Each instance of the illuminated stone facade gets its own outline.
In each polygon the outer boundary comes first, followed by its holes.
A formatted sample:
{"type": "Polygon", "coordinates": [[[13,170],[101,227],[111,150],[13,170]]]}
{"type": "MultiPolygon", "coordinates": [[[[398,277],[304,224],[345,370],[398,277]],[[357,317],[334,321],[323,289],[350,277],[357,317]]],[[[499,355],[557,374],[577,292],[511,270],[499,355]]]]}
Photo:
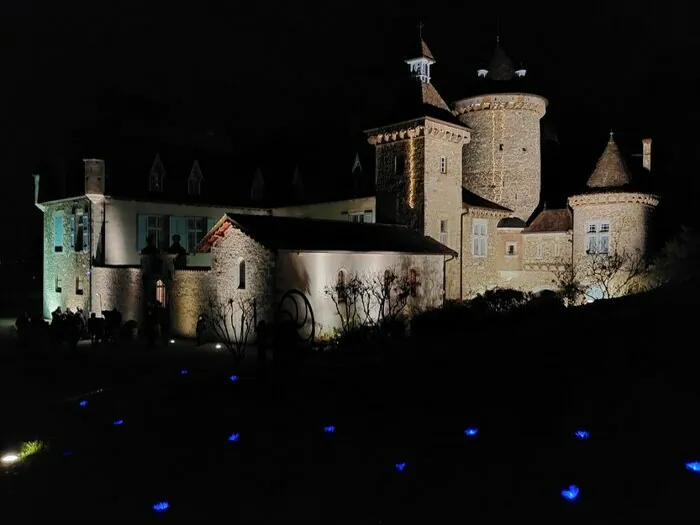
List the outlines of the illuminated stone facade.
{"type": "MultiPolygon", "coordinates": [[[[44,213],[44,316],[59,306],[97,311],[118,308],[126,320],[142,320],[145,300],[153,300],[155,276],[144,274],[140,251],[145,244],[143,216],[157,217],[161,247],[166,247],[173,233],[182,231],[180,218],[201,218],[200,237],[227,213],[400,224],[449,246],[456,256],[421,256],[371,253],[301,253],[270,250],[238,230],[229,230],[209,253],[194,253],[190,245],[185,264],[175,268],[168,260],[161,280],[172,315],[172,327],[177,334],[193,336],[197,315],[206,309],[208,299],[245,295],[260,298],[259,318],[270,316],[281,294],[291,288],[304,290],[317,313],[320,331],[338,326],[334,307],[321,292],[342,267],[354,272],[409,265],[420,271],[423,288],[413,307],[422,308],[439,304],[444,299],[465,299],[492,287],[506,287],[536,292],[556,289],[555,274],[562,266],[588,257],[591,225],[610,230],[610,249],[646,252],[652,215],[659,198],[634,186],[634,178],[611,136],[584,192],[569,199],[567,209],[544,210],[532,216],[539,205],[541,188],[540,125],[548,101],[536,95],[510,90],[509,79],[524,77],[525,70],[514,71],[500,47],[491,68],[502,90],[460,99],[450,109],[430,82],[434,58],[423,42],[419,56],[408,60],[419,106],[406,117],[365,132],[375,151],[375,196],[294,206],[237,208],[118,198],[108,194],[104,160],[85,159],[85,195],[57,201],[39,202],[39,176],[35,176],[35,203],[44,213]],[[239,288],[240,263],[245,260],[246,287],[239,288]]],[[[643,169],[651,168],[651,139],[643,140],[643,169]]],[[[261,172],[256,175],[252,189],[257,199],[264,186],[261,172]]]]}

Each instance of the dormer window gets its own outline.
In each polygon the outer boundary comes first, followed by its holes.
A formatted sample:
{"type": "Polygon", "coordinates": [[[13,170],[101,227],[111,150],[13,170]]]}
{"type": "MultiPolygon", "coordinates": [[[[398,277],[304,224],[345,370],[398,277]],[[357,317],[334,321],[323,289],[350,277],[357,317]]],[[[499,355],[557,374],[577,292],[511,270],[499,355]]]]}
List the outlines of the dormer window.
{"type": "Polygon", "coordinates": [[[201,181],[192,177],[191,176],[188,180],[188,194],[191,195],[200,195],[201,189],[201,181]]]}
{"type": "Polygon", "coordinates": [[[149,180],[149,191],[156,192],[163,192],[163,177],[161,173],[151,172],[149,180]]]}

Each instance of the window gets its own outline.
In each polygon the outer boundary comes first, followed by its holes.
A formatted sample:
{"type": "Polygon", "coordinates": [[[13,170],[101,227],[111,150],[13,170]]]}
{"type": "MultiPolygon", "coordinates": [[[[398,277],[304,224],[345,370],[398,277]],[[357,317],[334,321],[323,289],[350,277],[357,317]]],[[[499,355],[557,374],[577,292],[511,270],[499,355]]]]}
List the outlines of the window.
{"type": "Polygon", "coordinates": [[[443,157],[440,157],[440,172],[441,174],[445,174],[447,173],[447,169],[446,162],[447,160],[445,156],[441,156],[443,157]]]}
{"type": "Polygon", "coordinates": [[[163,281],[159,279],[156,283],[156,298],[155,296],[156,301],[160,303],[161,305],[165,306],[166,302],[166,296],[165,285],[163,281]]]}
{"type": "Polygon", "coordinates": [[[82,251],[87,253],[89,250],[90,233],[89,228],[89,217],[88,213],[84,213],[81,217],[82,239],[82,251]]]}
{"type": "Polygon", "coordinates": [[[54,252],[63,252],[63,214],[55,214],[54,217],[54,252]]]}
{"type": "Polygon", "coordinates": [[[587,233],[586,242],[586,253],[591,254],[608,254],[610,250],[610,223],[606,221],[601,222],[596,222],[588,223],[586,229],[587,233]]]}
{"type": "Polygon", "coordinates": [[[372,223],[373,221],[373,214],[372,210],[365,210],[364,213],[364,222],[367,223],[372,223]]]}
{"type": "Polygon", "coordinates": [[[204,217],[187,217],[187,247],[192,251],[202,240],[207,232],[207,219],[204,217]]]}
{"type": "Polygon", "coordinates": [[[71,214],[69,218],[69,243],[71,250],[75,250],[76,246],[75,247],[76,237],[76,218],[74,214],[71,214]]]}
{"type": "Polygon", "coordinates": [[[405,169],[405,157],[402,152],[401,154],[396,155],[394,158],[394,172],[396,175],[400,175],[404,173],[405,169]]]}
{"type": "Polygon", "coordinates": [[[555,243],[554,246],[554,256],[556,257],[560,257],[561,255],[561,246],[559,243],[555,243]]]}
{"type": "Polygon", "coordinates": [[[194,177],[190,177],[188,180],[188,194],[191,195],[199,195],[201,191],[201,180],[198,179],[194,177]]]}
{"type": "Polygon", "coordinates": [[[337,299],[339,303],[345,303],[347,298],[346,285],[346,278],[344,270],[339,270],[337,277],[337,299]]]}
{"type": "Polygon", "coordinates": [[[506,255],[509,256],[513,256],[517,255],[516,247],[516,243],[512,242],[508,242],[507,244],[506,242],[506,255]]]}
{"type": "Polygon", "coordinates": [[[360,223],[364,223],[365,222],[364,217],[365,219],[365,215],[363,211],[350,211],[352,212],[348,212],[348,220],[352,222],[360,223]]]}
{"type": "Polygon", "coordinates": [[[440,234],[439,239],[441,244],[447,245],[448,241],[448,221],[446,220],[441,220],[440,223],[440,234]]]}
{"type": "Polygon", "coordinates": [[[58,293],[62,293],[62,279],[58,276],[56,276],[55,279],[55,292],[58,293]]]}
{"type": "Polygon", "coordinates": [[[419,285],[417,271],[414,269],[410,269],[409,272],[408,280],[409,292],[411,297],[417,297],[417,289],[419,285]]]}
{"type": "Polygon", "coordinates": [[[246,265],[245,260],[241,259],[239,262],[238,268],[239,274],[239,279],[238,289],[242,290],[246,288],[246,265]]]}
{"type": "Polygon", "coordinates": [[[79,277],[76,277],[76,289],[75,291],[76,295],[83,295],[84,293],[84,280],[81,276],[77,276],[79,277]]]}
{"type": "Polygon", "coordinates": [[[544,248],[542,243],[540,242],[538,242],[536,246],[536,258],[540,259],[543,258],[544,254],[544,248]]]}
{"type": "Polygon", "coordinates": [[[164,222],[164,217],[152,215],[147,217],[146,230],[146,239],[153,235],[156,248],[167,248],[167,242],[165,237],[164,222]]]}
{"type": "Polygon", "coordinates": [[[501,143],[499,146],[499,151],[503,151],[504,147],[503,143],[502,145],[501,143]]]}
{"type": "Polygon", "coordinates": [[[487,257],[487,221],[483,219],[474,219],[472,227],[472,255],[475,257],[487,257]]]}
{"type": "Polygon", "coordinates": [[[158,192],[163,192],[163,175],[154,170],[150,175],[149,182],[149,191],[158,192]]]}

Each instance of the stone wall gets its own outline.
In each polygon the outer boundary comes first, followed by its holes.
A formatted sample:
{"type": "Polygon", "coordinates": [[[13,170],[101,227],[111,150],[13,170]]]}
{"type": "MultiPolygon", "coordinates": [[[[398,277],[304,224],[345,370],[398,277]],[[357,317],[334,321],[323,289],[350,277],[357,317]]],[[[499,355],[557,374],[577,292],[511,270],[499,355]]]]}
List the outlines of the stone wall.
{"type": "Polygon", "coordinates": [[[256,300],[256,307],[257,320],[269,319],[271,315],[270,309],[274,295],[274,282],[275,254],[236,228],[232,226],[226,232],[224,238],[218,241],[212,249],[212,265],[210,273],[209,290],[209,296],[217,305],[229,300],[256,300]],[[241,261],[245,261],[245,287],[241,288],[239,270],[241,261]]]}
{"type": "Polygon", "coordinates": [[[171,327],[175,336],[191,338],[196,337],[196,326],[199,315],[206,312],[210,295],[210,272],[206,270],[179,269],[174,272],[170,298],[171,312],[171,327]]]}
{"type": "Polygon", "coordinates": [[[649,235],[651,224],[652,215],[658,201],[651,196],[642,194],[620,193],[596,194],[571,197],[569,201],[574,210],[573,257],[574,262],[585,258],[587,246],[587,225],[591,222],[608,222],[610,226],[610,245],[613,250],[622,251],[633,253],[638,251],[645,254],[648,248],[649,235]]]}
{"type": "Polygon", "coordinates": [[[463,185],[475,194],[513,210],[515,216],[527,221],[540,202],[541,174],[540,121],[546,111],[546,100],[535,95],[515,94],[499,94],[467,98],[457,102],[455,108],[461,121],[473,130],[471,143],[464,146],[463,167],[463,185]]]}
{"type": "Polygon", "coordinates": [[[424,231],[423,215],[424,189],[425,141],[424,137],[415,137],[377,145],[376,149],[376,185],[377,199],[376,208],[377,222],[392,222],[408,226],[420,232],[424,231]],[[399,173],[395,172],[395,158],[404,159],[399,163],[399,173]]]}
{"type": "Polygon", "coordinates": [[[526,233],[522,235],[524,247],[523,254],[523,268],[537,270],[542,266],[560,265],[572,261],[572,232],[545,232],[541,233],[526,233]]]}
{"type": "Polygon", "coordinates": [[[410,269],[416,269],[419,283],[416,297],[410,298],[405,312],[419,311],[427,308],[440,306],[443,302],[443,255],[375,254],[303,253],[280,251],[278,255],[275,286],[279,297],[291,290],[297,290],[305,295],[313,312],[317,336],[332,335],[334,330],[341,327],[341,321],[334,302],[325,292],[326,288],[337,284],[338,272],[342,270],[349,280],[354,274],[363,279],[381,277],[387,269],[399,276],[407,276],[410,269]]]}
{"type": "Polygon", "coordinates": [[[84,212],[90,208],[87,198],[82,197],[66,201],[44,205],[43,274],[43,316],[48,319],[51,313],[59,306],[64,310],[69,307],[74,310],[78,307],[90,310],[90,253],[82,251],[82,238],[72,248],[70,242],[70,217],[75,215],[75,234],[77,238],[79,230],[78,210],[84,212]],[[56,214],[61,214],[63,222],[63,236],[62,251],[56,253],[54,241],[54,218],[56,214]]]}
{"type": "MultiPolygon", "coordinates": [[[[447,240],[445,244],[456,252],[460,253],[460,224],[462,209],[462,145],[464,140],[453,140],[454,135],[426,134],[424,141],[424,205],[423,234],[441,242],[440,228],[442,220],[447,221],[447,240]],[[441,160],[444,156],[446,163],[446,173],[441,173],[441,160]]],[[[455,299],[459,298],[459,281],[460,261],[455,258],[446,262],[447,281],[446,299],[455,299]]],[[[431,128],[442,132],[452,128],[432,123],[431,128]]]]}
{"type": "Polygon", "coordinates": [[[499,286],[498,263],[498,256],[500,239],[497,230],[497,224],[502,217],[485,214],[480,214],[477,210],[473,211],[463,217],[464,226],[462,259],[461,263],[463,275],[461,284],[462,298],[467,299],[488,289],[499,286]],[[473,256],[472,245],[473,239],[472,234],[474,221],[486,221],[487,227],[487,257],[473,256]]]}
{"type": "Polygon", "coordinates": [[[141,313],[143,294],[142,271],[140,267],[94,267],[92,271],[93,287],[93,303],[95,311],[104,310],[111,310],[115,308],[121,312],[124,323],[134,320],[139,324],[142,318],[141,313]]]}

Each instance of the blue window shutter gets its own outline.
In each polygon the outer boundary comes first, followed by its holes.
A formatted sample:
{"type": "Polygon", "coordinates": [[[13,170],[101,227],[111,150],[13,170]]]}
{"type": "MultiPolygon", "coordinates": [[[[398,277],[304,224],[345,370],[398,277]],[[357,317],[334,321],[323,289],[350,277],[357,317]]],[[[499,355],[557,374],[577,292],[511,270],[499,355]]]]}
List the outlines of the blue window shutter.
{"type": "Polygon", "coordinates": [[[166,245],[169,247],[172,243],[172,237],[178,233],[181,237],[181,244],[182,242],[182,235],[178,228],[178,217],[170,216],[169,219],[169,236],[170,236],[167,240],[166,245]]]}
{"type": "Polygon", "coordinates": [[[76,215],[72,214],[69,218],[70,220],[69,225],[70,223],[69,232],[69,244],[71,249],[75,249],[76,231],[76,223],[75,216],[76,215]]]}
{"type": "Polygon", "coordinates": [[[56,248],[61,247],[62,249],[63,243],[63,215],[56,215],[54,218],[54,245],[56,248]]]}
{"type": "Polygon", "coordinates": [[[143,215],[139,214],[137,217],[138,232],[137,237],[137,251],[140,253],[142,249],[146,246],[147,240],[147,215],[143,215]]]}
{"type": "Polygon", "coordinates": [[[87,212],[82,215],[82,236],[83,234],[82,242],[82,246],[83,252],[89,252],[90,237],[89,220],[89,216],[87,212]]]}
{"type": "Polygon", "coordinates": [[[179,217],[177,223],[178,232],[181,238],[181,244],[185,250],[189,252],[194,247],[188,246],[188,240],[187,217],[179,217]]]}

